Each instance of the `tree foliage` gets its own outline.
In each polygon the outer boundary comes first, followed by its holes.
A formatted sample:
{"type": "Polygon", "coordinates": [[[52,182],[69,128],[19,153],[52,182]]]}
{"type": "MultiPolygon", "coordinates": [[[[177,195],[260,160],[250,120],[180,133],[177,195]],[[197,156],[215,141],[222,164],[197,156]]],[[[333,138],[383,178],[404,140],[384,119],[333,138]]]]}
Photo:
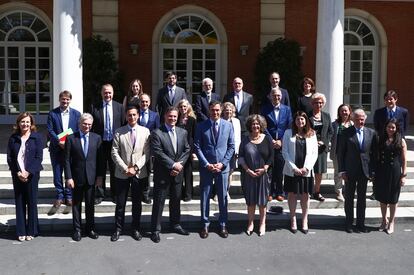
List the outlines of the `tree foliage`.
{"type": "Polygon", "coordinates": [[[300,83],[303,78],[303,74],[301,70],[302,60],[300,45],[297,41],[280,38],[270,42],[262,49],[257,58],[254,74],[255,74],[255,88],[260,99],[263,103],[270,89],[269,74],[274,71],[279,73],[281,78],[280,86],[288,90],[292,107],[295,107],[298,95],[301,91],[300,83]]]}

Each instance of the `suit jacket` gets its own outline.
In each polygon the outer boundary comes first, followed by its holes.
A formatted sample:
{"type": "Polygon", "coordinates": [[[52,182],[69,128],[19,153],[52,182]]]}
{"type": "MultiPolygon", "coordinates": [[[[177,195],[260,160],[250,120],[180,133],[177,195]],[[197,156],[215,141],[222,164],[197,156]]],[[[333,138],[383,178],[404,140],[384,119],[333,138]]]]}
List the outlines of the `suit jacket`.
{"type": "Polygon", "coordinates": [[[208,164],[222,163],[224,167],[222,171],[225,172],[229,171],[229,163],[234,153],[235,149],[234,135],[234,131],[233,127],[231,123],[222,119],[219,120],[219,127],[217,143],[214,137],[212,121],[209,119],[197,125],[194,145],[196,153],[198,157],[200,165],[200,171],[204,170],[205,171],[208,164]]]}
{"type": "MultiPolygon", "coordinates": [[[[331,119],[329,114],[325,112],[321,112],[322,126],[322,130],[319,137],[318,135],[317,137],[318,141],[322,141],[323,142],[325,147],[324,150],[326,152],[330,151],[329,150],[329,141],[330,141],[333,134],[332,124],[331,119]]],[[[311,122],[311,127],[314,128],[314,126],[312,120],[310,120],[311,122]]]]}
{"type": "Polygon", "coordinates": [[[286,130],[291,128],[292,120],[292,116],[290,107],[282,104],[280,104],[278,119],[277,121],[274,110],[274,106],[272,104],[268,104],[263,107],[261,111],[261,115],[266,119],[267,125],[267,132],[266,134],[275,140],[283,140],[283,137],[286,130]]]}
{"type": "MultiPolygon", "coordinates": [[[[92,132],[96,133],[103,137],[104,131],[104,111],[103,100],[97,103],[90,106],[90,112],[94,119],[92,128],[92,132]]],[[[126,123],[125,118],[125,111],[123,105],[113,100],[112,101],[112,108],[113,112],[112,119],[113,119],[112,124],[112,133],[114,134],[116,129],[120,128],[122,126],[126,123]]]]}
{"type": "Polygon", "coordinates": [[[129,129],[127,125],[117,129],[115,133],[112,145],[111,153],[112,159],[116,166],[115,173],[115,177],[121,179],[126,179],[129,177],[123,172],[131,165],[137,165],[139,169],[139,173],[135,176],[139,178],[144,178],[149,176],[149,172],[146,165],[150,158],[150,147],[149,143],[150,131],[145,127],[137,125],[135,147],[131,142],[129,129]]]}
{"type": "Polygon", "coordinates": [[[176,126],[180,127],[186,130],[187,132],[187,139],[191,149],[191,151],[189,152],[193,153],[194,149],[194,138],[196,126],[196,119],[193,117],[188,117],[186,124],[182,124],[178,122],[177,122],[176,126]]]}
{"type": "MultiPolygon", "coordinates": [[[[195,112],[197,117],[197,121],[200,122],[209,119],[209,104],[207,96],[207,94],[203,91],[201,94],[196,97],[195,108],[195,112]]],[[[220,97],[219,95],[215,93],[211,93],[211,101],[220,101],[220,97]]]]}
{"type": "MultiPolygon", "coordinates": [[[[59,146],[59,139],[57,135],[63,132],[63,127],[60,106],[50,111],[47,120],[47,124],[48,134],[50,141],[49,150],[53,152],[62,152],[63,156],[63,150],[59,146]]],[[[79,131],[79,120],[81,115],[80,112],[73,108],[69,108],[69,121],[68,128],[71,128],[75,132],[79,131]]]]}
{"type": "Polygon", "coordinates": [[[377,136],[374,130],[363,126],[363,148],[361,151],[355,127],[351,126],[343,131],[341,135],[338,138],[337,150],[338,168],[339,172],[346,172],[348,177],[353,180],[355,180],[363,176],[370,179],[373,175],[375,166],[375,156],[377,149],[377,136]]]}
{"type": "MultiPolygon", "coordinates": [[[[43,140],[42,135],[36,132],[31,132],[30,136],[26,142],[25,155],[25,170],[32,174],[38,173],[43,169],[42,165],[44,144],[43,140]]],[[[7,153],[7,161],[10,170],[13,176],[17,178],[17,174],[21,169],[18,163],[17,157],[21,146],[21,136],[15,133],[11,135],[8,142],[7,153]]]]}
{"type": "Polygon", "coordinates": [[[187,97],[184,89],[178,86],[175,86],[175,92],[174,97],[172,101],[170,101],[169,94],[168,86],[165,86],[159,90],[158,93],[155,107],[159,114],[162,122],[163,120],[164,122],[164,117],[163,117],[167,108],[171,106],[177,106],[178,102],[183,99],[187,99],[187,97]]]}
{"type": "MultiPolygon", "coordinates": [[[[243,95],[243,101],[239,112],[236,107],[236,116],[240,121],[241,127],[241,131],[244,132],[246,131],[246,121],[248,116],[252,113],[253,107],[253,96],[250,94],[244,91],[242,91],[243,95]]],[[[224,102],[230,102],[234,105],[236,106],[235,103],[234,96],[234,92],[231,92],[224,96],[223,101],[224,102]]]]}
{"type": "Polygon", "coordinates": [[[68,136],[65,145],[65,166],[64,164],[65,179],[73,179],[76,186],[82,186],[86,184],[90,185],[94,185],[95,181],[98,176],[104,177],[105,175],[101,148],[102,140],[98,134],[89,131],[89,143],[87,157],[84,156],[84,154],[81,142],[80,131],[68,136]]]}
{"type": "Polygon", "coordinates": [[[177,140],[177,153],[174,152],[173,145],[167,129],[165,125],[163,125],[159,128],[154,130],[151,134],[150,140],[151,144],[151,151],[154,158],[153,171],[154,169],[154,183],[162,183],[169,182],[172,180],[176,183],[181,183],[183,180],[184,169],[175,177],[170,176],[170,172],[175,162],[182,162],[183,167],[190,156],[190,146],[187,140],[187,131],[179,127],[175,127],[175,129],[177,140]]]}
{"type": "MultiPolygon", "coordinates": [[[[151,132],[155,129],[159,128],[160,126],[160,117],[158,113],[148,109],[148,119],[146,125],[143,127],[146,127],[151,132]]],[[[141,113],[138,122],[139,125],[140,123],[141,117],[141,113]]]]}
{"type": "MultiPolygon", "coordinates": [[[[388,112],[387,107],[382,107],[384,108],[377,109],[374,114],[374,127],[377,132],[378,135],[381,135],[383,133],[386,121],[388,120],[388,112]]],[[[408,110],[402,107],[396,106],[396,108],[394,116],[398,121],[400,125],[400,130],[403,137],[404,137],[408,128],[409,122],[409,117],[408,110]]]]}
{"type": "MultiPolygon", "coordinates": [[[[288,129],[285,133],[283,139],[282,153],[285,163],[283,169],[283,174],[293,177],[294,175],[293,169],[298,168],[295,163],[296,153],[296,135],[292,135],[292,130],[288,129]]],[[[313,176],[313,168],[316,161],[318,157],[318,147],[316,135],[315,134],[310,137],[306,139],[306,153],[304,165],[303,167],[307,168],[308,172],[304,177],[309,177],[313,176]]]]}

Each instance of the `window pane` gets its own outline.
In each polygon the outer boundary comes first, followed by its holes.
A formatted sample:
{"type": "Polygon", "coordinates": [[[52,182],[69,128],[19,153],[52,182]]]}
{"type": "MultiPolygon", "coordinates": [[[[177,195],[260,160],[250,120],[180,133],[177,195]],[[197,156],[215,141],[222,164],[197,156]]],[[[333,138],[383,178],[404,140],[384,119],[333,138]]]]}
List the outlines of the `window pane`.
{"type": "Polygon", "coordinates": [[[26,71],[25,72],[25,80],[31,80],[36,81],[36,71],[32,70],[28,70],[26,71]]]}
{"type": "Polygon", "coordinates": [[[363,44],[366,45],[375,45],[375,42],[373,34],[371,34],[363,38],[363,44]]]}
{"type": "Polygon", "coordinates": [[[39,47],[38,50],[38,56],[41,57],[50,57],[49,54],[49,48],[47,47],[39,47]]]}
{"type": "Polygon", "coordinates": [[[174,57],[174,50],[172,49],[164,49],[163,51],[163,55],[165,59],[173,59],[174,57]]]}
{"type": "Polygon", "coordinates": [[[372,73],[363,73],[362,76],[362,81],[365,82],[371,82],[372,80],[372,73]]]}
{"type": "Polygon", "coordinates": [[[349,26],[348,30],[351,31],[356,32],[356,31],[360,25],[361,23],[360,21],[352,18],[350,18],[349,21],[349,26]]]}
{"type": "Polygon", "coordinates": [[[39,59],[39,69],[49,69],[49,59],[39,59]]]}
{"type": "Polygon", "coordinates": [[[363,51],[363,59],[366,60],[372,60],[373,58],[373,52],[371,51],[363,51]]]}
{"type": "Polygon", "coordinates": [[[193,59],[202,59],[203,57],[203,53],[202,49],[193,49],[192,54],[193,59]]]}
{"type": "Polygon", "coordinates": [[[193,16],[191,16],[190,19],[190,28],[193,29],[198,30],[198,29],[200,26],[203,20],[201,18],[193,16]]]}
{"type": "Polygon", "coordinates": [[[360,43],[359,39],[355,35],[348,33],[347,32],[344,36],[344,44],[347,45],[359,45],[360,43]]]}
{"type": "Polygon", "coordinates": [[[359,99],[359,95],[350,95],[350,104],[355,105],[360,105],[359,99]]]}
{"type": "Polygon", "coordinates": [[[12,27],[8,21],[6,17],[5,17],[1,19],[0,22],[0,29],[6,33],[12,28],[12,27]]]}
{"type": "Polygon", "coordinates": [[[187,66],[186,68],[186,64],[187,64],[185,60],[177,60],[176,67],[177,72],[179,70],[184,70],[182,71],[186,70],[187,66]]]}
{"type": "Polygon", "coordinates": [[[170,70],[173,71],[174,69],[174,61],[172,60],[164,60],[163,62],[163,66],[164,70],[168,70],[166,71],[170,70]]]}
{"type": "Polygon", "coordinates": [[[214,31],[214,30],[210,24],[208,22],[204,21],[199,30],[199,32],[203,35],[209,34],[210,32],[214,31]]]}
{"type": "MultiPolygon", "coordinates": [[[[0,80],[2,84],[5,79],[5,71],[4,70],[0,70],[0,80]]],[[[0,91],[4,90],[0,88],[0,91]]]]}
{"type": "Polygon", "coordinates": [[[362,85],[362,93],[369,93],[369,97],[371,97],[372,87],[372,85],[367,83],[363,84],[362,85]]]}
{"type": "Polygon", "coordinates": [[[9,79],[12,80],[18,80],[19,78],[19,71],[17,70],[9,70],[9,79]]]}
{"type": "Polygon", "coordinates": [[[370,104],[371,102],[371,94],[363,94],[362,97],[362,104],[370,104]]]}
{"type": "Polygon", "coordinates": [[[205,65],[206,63],[205,68],[207,70],[215,70],[215,61],[205,61],[205,65]]]}
{"type": "Polygon", "coordinates": [[[18,48],[16,47],[8,47],[8,57],[18,57],[18,48]]]}
{"type": "Polygon", "coordinates": [[[351,51],[351,60],[357,60],[359,61],[361,57],[361,52],[359,51],[351,51]]]}
{"type": "Polygon", "coordinates": [[[361,37],[364,37],[370,33],[371,33],[371,32],[368,27],[364,24],[361,24],[361,25],[357,32],[361,37]]]}
{"type": "Polygon", "coordinates": [[[34,47],[26,47],[25,50],[25,57],[36,57],[36,52],[34,47]]]}
{"type": "Polygon", "coordinates": [[[40,70],[39,73],[39,80],[50,80],[50,74],[49,70],[40,70]]]}
{"type": "Polygon", "coordinates": [[[176,43],[191,44],[202,44],[203,42],[200,36],[197,34],[191,31],[184,31],[180,33],[178,39],[177,37],[176,43]]]}
{"type": "Polygon", "coordinates": [[[35,39],[33,35],[27,30],[23,29],[17,29],[10,34],[8,38],[9,41],[35,41],[35,39]]]}
{"type": "Polygon", "coordinates": [[[360,80],[360,73],[358,72],[353,72],[355,73],[350,73],[350,81],[353,82],[359,82],[360,80]]]}
{"type": "Polygon", "coordinates": [[[206,44],[216,44],[218,43],[218,39],[216,34],[217,33],[213,32],[209,34],[205,37],[205,40],[206,44]]]}
{"type": "MultiPolygon", "coordinates": [[[[205,77],[208,77],[212,79],[214,83],[215,81],[215,71],[206,71],[205,73],[205,77]]],[[[214,87],[213,88],[214,90],[214,87]]]]}
{"type": "Polygon", "coordinates": [[[8,61],[8,68],[14,69],[18,69],[19,65],[18,67],[19,63],[17,58],[9,58],[8,61]]]}
{"type": "Polygon", "coordinates": [[[32,26],[33,27],[31,27],[34,32],[37,33],[45,29],[46,29],[46,25],[38,18],[37,17],[35,21],[32,26]]]}
{"type": "Polygon", "coordinates": [[[203,78],[202,76],[202,72],[194,72],[193,70],[192,81],[194,81],[201,82],[203,78]]]}
{"type": "Polygon", "coordinates": [[[31,27],[30,26],[33,22],[35,18],[33,15],[25,13],[22,13],[22,25],[27,27],[31,27]]]}
{"type": "Polygon", "coordinates": [[[182,17],[176,19],[176,20],[178,23],[181,29],[181,30],[188,29],[189,27],[189,16],[184,16],[182,17]]]}
{"type": "Polygon", "coordinates": [[[204,69],[202,67],[203,62],[200,60],[193,60],[192,65],[192,69],[195,70],[200,70],[204,69]]]}
{"type": "Polygon", "coordinates": [[[9,21],[13,27],[16,27],[21,25],[21,13],[14,13],[9,15],[6,17],[10,20],[9,21]]]}
{"type": "Polygon", "coordinates": [[[359,96],[360,90],[360,84],[358,83],[352,83],[354,84],[350,84],[350,94],[355,94],[359,96]]]}
{"type": "Polygon", "coordinates": [[[25,82],[25,92],[28,93],[32,92],[36,92],[36,83],[33,81],[29,81],[31,82],[25,82]]]}
{"type": "Polygon", "coordinates": [[[50,93],[46,92],[48,93],[40,92],[39,95],[39,103],[41,103],[46,104],[44,103],[49,103],[50,97],[50,93]]]}
{"type": "Polygon", "coordinates": [[[28,69],[35,69],[36,67],[36,60],[34,59],[25,59],[25,68],[28,69]]]}
{"type": "Polygon", "coordinates": [[[50,92],[50,83],[48,82],[39,82],[39,91],[44,92],[50,92]]]}
{"type": "Polygon", "coordinates": [[[349,62],[351,63],[350,66],[351,71],[360,71],[360,62],[349,62]]]}
{"type": "Polygon", "coordinates": [[[19,86],[19,82],[13,81],[14,82],[10,82],[10,91],[13,92],[18,92],[20,91],[19,86]]]}
{"type": "Polygon", "coordinates": [[[186,49],[177,49],[176,53],[177,57],[177,59],[185,59],[187,58],[186,49]]]}
{"type": "Polygon", "coordinates": [[[49,30],[47,30],[47,29],[39,33],[37,37],[39,41],[51,41],[51,38],[49,30]]]}
{"type": "Polygon", "coordinates": [[[206,59],[215,59],[215,50],[211,49],[208,49],[205,51],[206,59]]]}
{"type": "Polygon", "coordinates": [[[29,103],[35,104],[36,102],[36,93],[26,93],[25,95],[26,99],[26,103],[31,104],[29,103]]]}
{"type": "Polygon", "coordinates": [[[364,72],[368,71],[372,71],[372,62],[363,62],[363,70],[364,72]]]}

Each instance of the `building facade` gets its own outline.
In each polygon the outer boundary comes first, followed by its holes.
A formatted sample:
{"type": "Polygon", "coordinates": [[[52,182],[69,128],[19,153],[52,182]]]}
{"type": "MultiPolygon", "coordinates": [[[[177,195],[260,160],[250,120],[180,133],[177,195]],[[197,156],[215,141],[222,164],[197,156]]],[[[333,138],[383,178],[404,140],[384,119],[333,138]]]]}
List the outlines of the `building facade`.
{"type": "Polygon", "coordinates": [[[166,70],[177,70],[179,84],[193,97],[201,91],[201,81],[205,76],[214,79],[215,91],[222,96],[231,89],[232,78],[239,76],[244,80],[246,90],[254,94],[253,85],[253,71],[257,55],[266,43],[280,37],[297,40],[301,45],[303,54],[303,74],[316,79],[317,89],[326,94],[328,99],[327,109],[334,118],[336,107],[343,102],[363,106],[369,114],[377,108],[383,106],[382,94],[391,88],[399,93],[399,104],[414,111],[411,78],[414,74],[414,31],[414,1],[328,0],[258,0],[235,1],[205,0],[186,1],[182,0],[139,0],[48,0],[8,1],[0,0],[0,123],[13,123],[17,114],[28,110],[37,116],[39,122],[44,122],[48,111],[58,104],[57,96],[61,90],[67,89],[74,93],[76,109],[82,109],[83,96],[82,81],[82,65],[81,40],[97,33],[113,43],[120,70],[125,74],[125,91],[131,79],[138,78],[142,80],[145,91],[155,97],[158,89],[163,85],[163,76],[166,70]]]}

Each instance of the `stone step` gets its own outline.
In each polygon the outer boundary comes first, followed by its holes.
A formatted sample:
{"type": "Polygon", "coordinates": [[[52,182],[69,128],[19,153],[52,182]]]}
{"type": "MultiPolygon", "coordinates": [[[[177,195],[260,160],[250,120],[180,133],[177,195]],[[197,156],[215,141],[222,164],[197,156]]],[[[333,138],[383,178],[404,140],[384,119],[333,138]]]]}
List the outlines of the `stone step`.
{"type": "MultiPolygon", "coordinates": [[[[328,228],[333,225],[338,226],[344,224],[344,210],[339,208],[334,209],[309,209],[309,220],[310,232],[312,232],[312,228],[328,228]]],[[[68,231],[68,239],[71,236],[69,232],[72,230],[72,215],[57,214],[53,216],[49,216],[40,213],[39,218],[40,229],[43,235],[47,232],[68,231]]],[[[289,222],[289,210],[285,207],[282,214],[277,215],[268,213],[266,222],[267,226],[267,230],[270,234],[277,234],[277,232],[270,232],[268,231],[277,231],[281,229],[288,230],[289,222]]],[[[114,227],[114,212],[95,213],[95,220],[96,228],[99,234],[106,233],[108,238],[114,227]]],[[[247,214],[246,210],[230,210],[228,214],[228,227],[231,234],[245,228],[247,221],[247,214]]],[[[196,234],[200,228],[200,211],[181,211],[181,224],[196,234]]],[[[376,231],[381,222],[381,216],[380,209],[376,207],[368,207],[366,210],[366,223],[371,231],[376,231]]],[[[398,223],[414,221],[414,207],[398,208],[396,215],[398,223]]],[[[0,215],[0,232],[7,232],[15,230],[15,215],[0,215]]],[[[150,226],[151,212],[142,212],[141,225],[142,231],[148,232],[152,226],[150,226]]],[[[218,211],[213,209],[210,213],[210,218],[212,223],[211,230],[217,227],[218,211]]],[[[163,231],[168,232],[169,225],[168,220],[169,211],[164,211],[162,222],[163,231]]],[[[129,230],[131,221],[131,212],[127,211],[125,219],[125,231],[129,230]]],[[[297,210],[299,221],[301,211],[300,206],[297,210]]],[[[125,236],[121,238],[129,239],[128,232],[124,232],[125,236]]],[[[258,221],[258,211],[256,211],[256,221],[258,221]]],[[[83,219],[86,217],[82,214],[83,219]]]]}
{"type": "MultiPolygon", "coordinates": [[[[339,202],[335,198],[327,197],[324,203],[314,200],[310,200],[310,209],[328,209],[343,208],[343,202],[339,202]]],[[[14,199],[2,199],[0,202],[0,215],[10,215],[15,214],[15,204],[14,199]]],[[[245,199],[239,196],[235,196],[229,200],[228,207],[229,211],[245,209],[246,208],[245,199]]],[[[414,192],[408,192],[400,194],[399,207],[414,207],[414,192]]],[[[98,213],[110,212],[114,213],[115,209],[115,204],[110,201],[104,201],[95,207],[95,212],[98,213]]],[[[189,202],[181,202],[181,211],[199,211],[200,207],[200,202],[198,199],[194,199],[189,202]]],[[[53,200],[49,199],[38,199],[38,214],[46,214],[52,206],[53,200]]],[[[282,202],[273,201],[268,204],[271,205],[281,206],[285,208],[289,208],[286,200],[282,202]]],[[[379,202],[367,199],[366,203],[367,207],[379,207],[379,202]]],[[[152,212],[152,205],[144,204],[142,206],[142,212],[152,212]]],[[[211,211],[218,211],[218,203],[211,200],[210,207],[211,211]]],[[[128,201],[126,207],[127,211],[131,211],[132,202],[128,201]]],[[[165,211],[168,211],[168,204],[169,200],[167,199],[164,207],[165,211]]],[[[60,212],[64,210],[65,206],[61,206],[60,212]]]]}
{"type": "MultiPolygon", "coordinates": [[[[38,198],[47,198],[51,199],[55,198],[56,194],[55,188],[52,183],[40,183],[38,189],[38,198]]],[[[4,184],[6,183],[0,185],[0,199],[10,199],[14,198],[13,184],[4,184]]],[[[321,186],[321,192],[324,196],[335,195],[334,184],[334,180],[323,180],[321,186]]],[[[232,181],[230,188],[230,195],[241,196],[243,195],[242,185],[240,181],[232,181]]],[[[401,190],[402,193],[407,192],[414,192],[414,179],[407,179],[405,186],[401,190]]],[[[193,182],[194,190],[194,197],[198,197],[200,193],[199,184],[198,180],[193,182]]],[[[373,190],[372,183],[368,183],[367,192],[372,194],[373,190]]],[[[153,183],[151,180],[150,185],[150,194],[152,194],[153,183]]]]}

